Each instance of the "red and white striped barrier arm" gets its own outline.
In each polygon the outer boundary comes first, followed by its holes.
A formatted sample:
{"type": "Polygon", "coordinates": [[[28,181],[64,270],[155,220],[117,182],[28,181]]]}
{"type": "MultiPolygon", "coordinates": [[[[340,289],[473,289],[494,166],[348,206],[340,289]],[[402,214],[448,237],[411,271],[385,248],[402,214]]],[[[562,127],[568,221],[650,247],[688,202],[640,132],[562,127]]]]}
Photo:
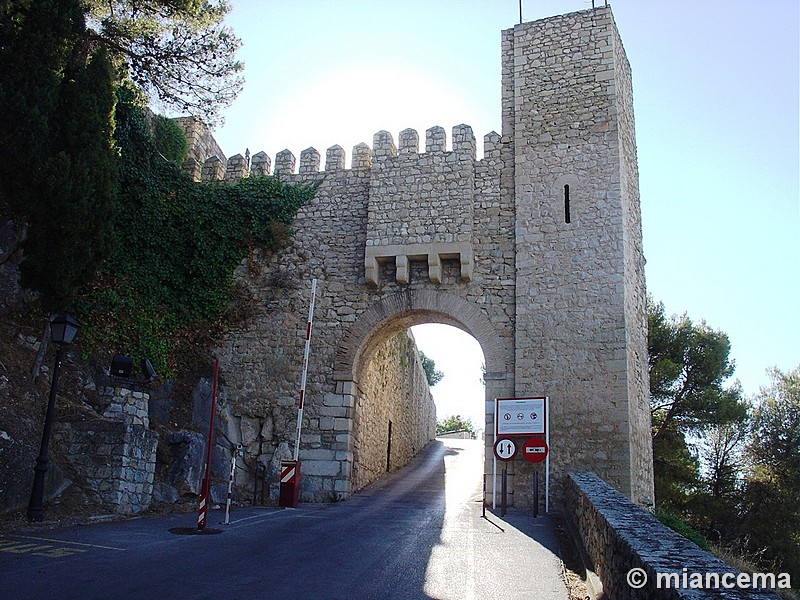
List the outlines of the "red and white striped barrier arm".
{"type": "Polygon", "coordinates": [[[313,324],[313,315],[316,295],[317,279],[312,279],[311,299],[308,316],[305,340],[305,346],[302,370],[297,419],[295,443],[293,457],[296,462],[298,460],[302,423],[303,409],[308,366],[310,350],[311,335],[313,324]]]}

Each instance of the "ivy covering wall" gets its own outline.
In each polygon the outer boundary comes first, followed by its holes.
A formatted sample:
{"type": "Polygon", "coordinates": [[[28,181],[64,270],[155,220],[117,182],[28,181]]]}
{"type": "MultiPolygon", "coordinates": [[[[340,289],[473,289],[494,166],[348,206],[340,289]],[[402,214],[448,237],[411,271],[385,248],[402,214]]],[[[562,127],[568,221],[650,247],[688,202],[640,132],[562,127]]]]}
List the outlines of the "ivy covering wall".
{"type": "Polygon", "coordinates": [[[83,328],[82,338],[88,347],[103,348],[140,358],[149,358],[159,374],[170,374],[176,367],[175,350],[180,343],[197,344],[198,335],[212,327],[228,304],[235,269],[255,246],[274,250],[288,235],[290,225],[299,207],[315,193],[315,185],[288,185],[276,177],[255,177],[242,179],[235,184],[224,183],[204,184],[194,182],[160,152],[148,127],[144,109],[133,89],[121,88],[116,113],[116,140],[120,150],[120,194],[113,249],[93,284],[82,293],[77,308],[83,328]]]}

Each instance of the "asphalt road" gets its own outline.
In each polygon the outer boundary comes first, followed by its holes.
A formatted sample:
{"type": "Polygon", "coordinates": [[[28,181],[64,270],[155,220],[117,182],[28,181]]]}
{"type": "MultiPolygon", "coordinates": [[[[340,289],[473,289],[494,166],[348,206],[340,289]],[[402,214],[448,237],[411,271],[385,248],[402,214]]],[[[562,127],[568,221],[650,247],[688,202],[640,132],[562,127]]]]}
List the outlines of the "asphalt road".
{"type": "Polygon", "coordinates": [[[511,511],[503,518],[486,511],[487,519],[481,516],[481,490],[482,442],[469,440],[435,441],[411,464],[342,503],[331,505],[303,505],[297,509],[250,507],[233,509],[230,525],[222,525],[222,512],[210,512],[207,527],[222,530],[219,534],[179,535],[169,532],[170,528],[193,528],[195,515],[146,518],[60,529],[31,528],[0,536],[0,600],[46,599],[156,599],[165,598],[363,600],[408,599],[567,600],[567,590],[561,578],[556,539],[551,519],[511,511]]]}

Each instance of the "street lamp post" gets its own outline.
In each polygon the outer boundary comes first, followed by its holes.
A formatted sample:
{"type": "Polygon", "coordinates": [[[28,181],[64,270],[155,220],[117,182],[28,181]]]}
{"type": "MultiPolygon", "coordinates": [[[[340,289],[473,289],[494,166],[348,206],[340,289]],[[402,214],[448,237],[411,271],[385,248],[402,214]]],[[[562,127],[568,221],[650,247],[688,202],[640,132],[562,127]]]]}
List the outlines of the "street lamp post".
{"type": "Polygon", "coordinates": [[[52,341],[58,345],[57,349],[42,437],[40,451],[34,468],[35,474],[27,514],[28,521],[43,521],[43,501],[45,478],[49,460],[48,453],[49,443],[55,412],[54,408],[58,385],[62,357],[65,346],[72,342],[78,330],[78,324],[70,314],[61,314],[52,319],[50,326],[52,341]]]}

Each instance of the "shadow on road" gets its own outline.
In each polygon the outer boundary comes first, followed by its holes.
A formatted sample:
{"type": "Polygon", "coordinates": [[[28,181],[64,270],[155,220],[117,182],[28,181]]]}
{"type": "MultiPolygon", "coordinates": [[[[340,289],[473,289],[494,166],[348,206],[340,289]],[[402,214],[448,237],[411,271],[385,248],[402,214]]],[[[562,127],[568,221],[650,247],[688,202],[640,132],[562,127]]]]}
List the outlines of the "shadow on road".
{"type": "MultiPolygon", "coordinates": [[[[417,599],[455,600],[494,598],[567,598],[545,593],[556,585],[542,573],[557,576],[553,553],[540,540],[542,534],[529,516],[510,512],[504,519],[487,512],[488,519],[481,519],[482,443],[469,440],[434,441],[410,464],[336,505],[302,505],[297,509],[254,507],[238,508],[220,536],[180,536],[169,533],[169,528],[192,522],[193,514],[125,521],[18,535],[13,539],[0,537],[0,569],[3,573],[3,598],[47,598],[57,589],[59,598],[115,598],[190,597],[194,598],[354,600],[417,599]],[[521,573],[518,566],[523,558],[532,567],[521,573]]],[[[208,520],[216,526],[222,516],[214,510],[208,520]]]]}

